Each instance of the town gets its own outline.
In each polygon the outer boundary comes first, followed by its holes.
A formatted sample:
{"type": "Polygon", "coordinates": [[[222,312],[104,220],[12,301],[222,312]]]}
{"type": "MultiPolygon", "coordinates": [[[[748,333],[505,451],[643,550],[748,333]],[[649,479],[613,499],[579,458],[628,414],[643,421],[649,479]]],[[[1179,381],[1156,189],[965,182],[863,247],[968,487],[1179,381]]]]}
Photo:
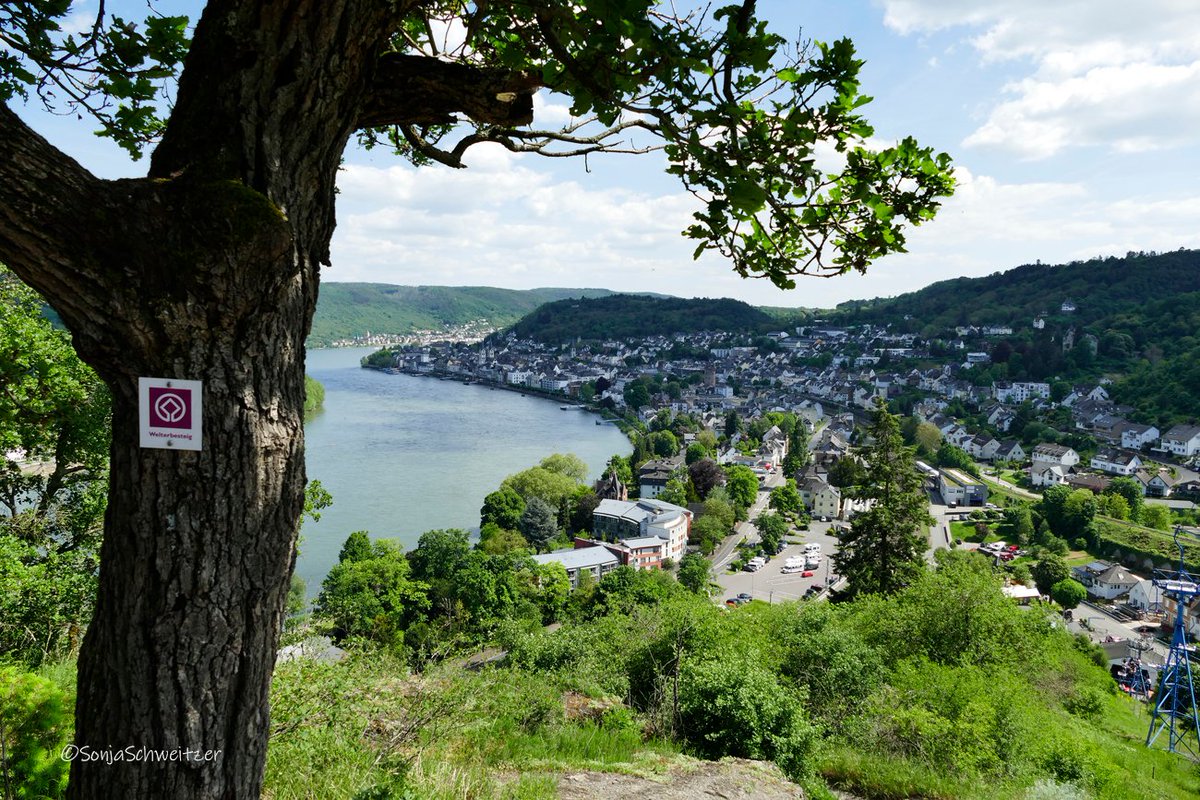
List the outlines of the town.
{"type": "MultiPolygon", "coordinates": [[[[905,416],[906,439],[918,448],[935,523],[929,527],[929,560],[938,549],[974,549],[1008,568],[1013,585],[1006,591],[1023,602],[1050,594],[1050,585],[1035,586],[1036,553],[1069,564],[1069,577],[1083,588],[1090,613],[1073,622],[1120,655],[1145,632],[1170,633],[1176,606],[1149,581],[1154,569],[1172,566],[1177,555],[1168,532],[1178,524],[1193,530],[1200,478],[1195,469],[1200,447],[1200,426],[1179,424],[1164,430],[1133,420],[1134,408],[1111,401],[1105,378],[1090,382],[977,380],[999,343],[1014,333],[1014,323],[958,327],[937,343],[877,325],[841,326],[817,322],[758,335],[708,331],[596,342],[546,343],[508,333],[494,334],[481,342],[425,341],[375,353],[369,364],[394,371],[490,385],[561,400],[565,409],[589,406],[621,425],[660,431],[675,417],[721,435],[722,445],[710,454],[717,465],[747,467],[759,477],[761,498],[720,548],[711,548],[713,575],[728,603],[820,597],[838,585],[828,557],[823,572],[782,568],[751,552],[760,539],[753,522],[777,487],[793,485],[804,503],[804,515],[791,530],[793,566],[805,540],[832,557],[841,531],[862,507],[845,475],[877,398],[905,416]],[[730,420],[750,421],[787,413],[803,426],[809,452],[800,471],[784,474],[788,438],[776,426],[748,437],[730,420]],[[1086,506],[1087,524],[1065,525],[1042,512],[1037,530],[1018,533],[1013,522],[1017,506],[1045,507],[1044,491],[1086,506]]],[[[571,550],[537,555],[537,560],[562,562],[575,586],[584,572],[596,580],[620,564],[653,569],[682,559],[700,503],[665,503],[661,495],[670,480],[687,479],[686,449],[696,441],[695,431],[682,433],[674,450],[635,464],[633,486],[626,487],[609,474],[598,484],[593,535],[575,537],[571,550]]],[[[1058,325],[1062,349],[1098,347],[1095,335],[1078,333],[1069,321],[1077,306],[1067,298],[1053,315],[1040,315],[1024,323],[1035,331],[1058,325]]],[[[1184,617],[1191,636],[1200,635],[1200,607],[1187,606],[1184,617]]],[[[1159,641],[1147,658],[1166,652],[1159,641]]]]}

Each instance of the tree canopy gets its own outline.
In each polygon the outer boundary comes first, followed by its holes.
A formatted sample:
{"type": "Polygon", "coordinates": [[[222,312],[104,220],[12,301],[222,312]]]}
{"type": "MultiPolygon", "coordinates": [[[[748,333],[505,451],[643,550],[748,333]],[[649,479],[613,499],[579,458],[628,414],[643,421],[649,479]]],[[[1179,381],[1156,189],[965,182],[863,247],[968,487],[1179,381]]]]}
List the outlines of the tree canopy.
{"type": "Polygon", "coordinates": [[[863,454],[866,464],[865,479],[858,492],[859,498],[869,501],[869,507],[854,517],[850,530],[843,535],[841,546],[835,557],[837,571],[848,579],[847,592],[853,595],[872,593],[889,594],[909,585],[923,569],[922,556],[928,544],[927,527],[934,522],[928,511],[928,500],[922,488],[923,480],[915,468],[913,451],[903,445],[897,417],[889,413],[881,400],[877,402],[869,432],[872,441],[863,454]]]}

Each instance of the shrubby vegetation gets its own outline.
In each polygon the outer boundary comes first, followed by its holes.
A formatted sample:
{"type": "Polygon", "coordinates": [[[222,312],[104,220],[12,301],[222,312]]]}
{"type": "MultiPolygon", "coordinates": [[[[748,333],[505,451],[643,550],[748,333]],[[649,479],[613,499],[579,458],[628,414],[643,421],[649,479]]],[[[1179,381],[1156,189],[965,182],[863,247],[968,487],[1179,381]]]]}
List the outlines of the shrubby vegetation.
{"type": "Polygon", "coordinates": [[[519,618],[498,623],[493,634],[508,658],[473,674],[452,661],[426,665],[420,674],[363,648],[343,665],[289,664],[280,667],[267,787],[277,798],[303,796],[313,785],[332,786],[343,796],[381,786],[422,796],[450,797],[445,780],[480,797],[553,797],[556,773],[584,768],[651,773],[681,752],[708,759],[731,755],[774,760],[792,778],[812,787],[827,783],[866,797],[928,796],[978,798],[1039,797],[1051,789],[1092,798],[1186,798],[1200,790],[1200,776],[1185,760],[1141,746],[1145,722],[1137,703],[1117,693],[1098,648],[1057,628],[1048,609],[1021,609],[1002,596],[998,576],[982,558],[953,552],[891,597],[873,595],[843,603],[756,603],[728,612],[662,574],[621,570],[572,595],[555,632],[519,618]],[[524,795],[503,794],[497,775],[520,774],[524,795]]]}
{"type": "Polygon", "coordinates": [[[0,544],[0,655],[32,668],[74,654],[94,608],[102,524],[106,502],[111,405],[109,393],[94,372],[77,358],[66,331],[54,328],[43,313],[43,301],[0,265],[0,544]],[[22,456],[23,464],[6,456],[9,452],[22,456]]]}
{"type": "Polygon", "coordinates": [[[324,386],[319,382],[310,376],[305,375],[305,394],[304,411],[306,419],[323,408],[325,393],[324,386]]]}

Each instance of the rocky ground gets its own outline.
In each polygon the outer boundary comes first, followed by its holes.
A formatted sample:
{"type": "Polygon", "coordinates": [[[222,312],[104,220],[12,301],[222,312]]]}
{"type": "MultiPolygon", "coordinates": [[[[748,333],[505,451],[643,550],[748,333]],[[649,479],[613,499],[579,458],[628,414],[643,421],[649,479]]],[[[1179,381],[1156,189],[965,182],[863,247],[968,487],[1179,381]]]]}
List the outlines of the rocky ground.
{"type": "MultiPolygon", "coordinates": [[[[806,795],[801,788],[787,780],[773,764],[739,759],[724,759],[718,762],[695,761],[690,759],[674,766],[664,775],[651,778],[612,773],[590,772],[576,772],[564,774],[559,783],[559,797],[563,800],[701,800],[802,800],[806,795]]],[[[843,800],[854,800],[847,794],[843,800]]]]}

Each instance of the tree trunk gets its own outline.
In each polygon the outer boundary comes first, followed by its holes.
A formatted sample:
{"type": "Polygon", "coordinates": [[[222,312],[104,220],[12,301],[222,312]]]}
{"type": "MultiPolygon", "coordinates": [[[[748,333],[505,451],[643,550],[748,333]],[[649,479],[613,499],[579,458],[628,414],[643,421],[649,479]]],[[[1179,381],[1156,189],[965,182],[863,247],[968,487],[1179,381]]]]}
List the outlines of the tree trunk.
{"type": "Polygon", "coordinates": [[[250,798],[259,796],[268,732],[268,689],[295,550],[296,523],[303,504],[303,336],[313,304],[297,283],[276,294],[276,306],[195,339],[183,331],[158,358],[146,358],[141,367],[147,375],[203,380],[203,451],[140,449],[138,439],[137,374],[110,379],[114,399],[112,473],[97,607],[80,656],[76,743],[82,754],[72,764],[68,794],[75,798],[159,797],[250,798]],[[82,752],[135,748],[143,761],[110,764],[84,760],[82,752]],[[184,759],[155,764],[155,758],[184,759]]]}
{"type": "Polygon", "coordinates": [[[0,258],[52,303],[74,335],[76,349],[110,387],[113,397],[113,443],[98,602],[80,654],[75,745],[68,792],[70,798],[255,798],[260,792],[267,744],[269,686],[294,557],[305,482],[303,454],[304,344],[315,307],[320,266],[327,262],[334,221],[335,177],[348,136],[359,126],[445,119],[456,111],[515,124],[529,117],[535,79],[471,68],[450,70],[435,58],[384,58],[390,35],[418,0],[209,0],[194,35],[170,120],[145,180],[99,181],[0,106],[0,258]],[[137,379],[142,376],[203,381],[202,451],[139,448],[137,379]]]}

